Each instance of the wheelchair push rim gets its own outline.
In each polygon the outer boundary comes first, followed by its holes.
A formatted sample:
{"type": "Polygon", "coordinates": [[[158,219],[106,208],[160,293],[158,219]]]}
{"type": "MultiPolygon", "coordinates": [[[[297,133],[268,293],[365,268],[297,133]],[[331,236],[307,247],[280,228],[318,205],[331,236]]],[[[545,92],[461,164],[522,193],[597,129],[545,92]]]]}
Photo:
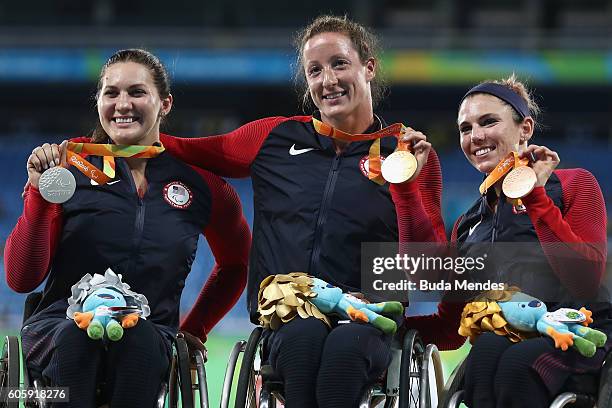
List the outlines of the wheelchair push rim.
{"type": "Polygon", "coordinates": [[[241,408],[258,407],[257,400],[258,391],[261,386],[261,376],[260,367],[257,367],[256,363],[259,357],[258,353],[263,329],[257,326],[252,332],[248,340],[244,351],[239,375],[235,401],[235,408],[241,408]]]}
{"type": "Polygon", "coordinates": [[[20,357],[19,341],[17,337],[11,336],[6,336],[4,342],[0,359],[0,389],[4,393],[0,397],[0,401],[1,405],[10,408],[19,408],[19,401],[15,399],[8,400],[8,395],[4,395],[8,388],[19,388],[20,384],[20,357]]]}
{"type": "Polygon", "coordinates": [[[193,354],[193,359],[183,334],[179,332],[175,338],[174,345],[175,355],[171,363],[171,371],[168,389],[169,408],[175,408],[179,406],[179,393],[180,395],[180,407],[185,408],[192,408],[196,406],[194,392],[199,391],[199,408],[208,408],[209,404],[205,369],[204,365],[206,360],[206,355],[197,349],[193,354]],[[195,367],[192,371],[192,359],[194,363],[195,367]],[[193,383],[197,380],[197,384],[193,383]]]}
{"type": "Polygon", "coordinates": [[[419,402],[421,391],[421,371],[423,364],[425,348],[421,339],[416,331],[410,330],[405,335],[403,341],[401,362],[400,369],[400,377],[402,381],[399,392],[399,408],[416,408],[421,406],[419,402]]]}

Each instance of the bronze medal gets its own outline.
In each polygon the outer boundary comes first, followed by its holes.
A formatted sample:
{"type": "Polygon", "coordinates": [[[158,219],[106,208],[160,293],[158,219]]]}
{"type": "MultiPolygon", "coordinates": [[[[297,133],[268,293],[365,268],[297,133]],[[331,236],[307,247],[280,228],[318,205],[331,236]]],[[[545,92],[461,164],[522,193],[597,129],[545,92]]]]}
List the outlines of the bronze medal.
{"type": "Polygon", "coordinates": [[[383,178],[391,183],[401,183],[407,181],[413,176],[417,169],[417,161],[414,155],[408,151],[398,150],[387,157],[382,163],[381,169],[383,178]]]}
{"type": "Polygon", "coordinates": [[[519,199],[529,194],[533,189],[537,181],[537,177],[533,169],[527,166],[520,166],[515,168],[507,174],[502,183],[502,190],[507,197],[513,199],[519,199]]]}

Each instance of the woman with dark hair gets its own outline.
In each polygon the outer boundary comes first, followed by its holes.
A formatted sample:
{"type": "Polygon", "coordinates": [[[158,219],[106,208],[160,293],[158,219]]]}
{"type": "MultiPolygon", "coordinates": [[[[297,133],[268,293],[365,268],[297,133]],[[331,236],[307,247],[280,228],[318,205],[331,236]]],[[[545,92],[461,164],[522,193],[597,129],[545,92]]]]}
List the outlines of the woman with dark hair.
{"type": "Polygon", "coordinates": [[[155,56],[143,50],[133,49],[116,52],[102,68],[97,93],[99,125],[93,138],[80,138],[72,141],[86,144],[83,148],[120,145],[133,150],[149,152],[128,157],[88,157],[94,167],[103,168],[108,182],[69,168],[76,181],[76,189],[72,198],[62,204],[48,202],[44,198],[44,182],[39,185],[42,172],[66,162],[67,148],[74,148],[75,144],[45,144],[34,149],[27,162],[28,182],[24,194],[24,210],[5,245],[5,271],[8,285],[17,292],[30,292],[47,279],[42,299],[21,332],[26,365],[33,377],[44,377],[50,386],[69,387],[69,407],[94,407],[96,383],[105,379],[112,407],[153,407],[163,381],[168,377],[172,340],[180,327],[193,343],[199,343],[237,300],[245,286],[250,234],[238,197],[230,186],[211,173],[185,164],[163,149],[159,141],[160,120],[170,112],[173,101],[165,68],[155,56]],[[147,319],[126,330],[120,342],[93,340],[71,320],[65,318],[72,287],[87,273],[103,274],[110,267],[133,291],[146,296],[151,310],[147,319]],[[216,260],[216,265],[190,313],[179,323],[180,296],[195,256],[198,239],[201,232],[206,237],[216,260]],[[109,175],[107,165],[115,169],[109,175]]]}
{"type": "MultiPolygon", "coordinates": [[[[254,193],[254,239],[251,253],[247,295],[251,321],[257,322],[257,295],[260,283],[269,275],[303,271],[351,292],[360,292],[361,244],[367,242],[446,242],[440,207],[442,182],[438,158],[424,134],[409,128],[394,138],[372,140],[371,135],[386,127],[385,121],[374,113],[374,105],[382,94],[375,37],[366,28],[344,17],[320,16],[301,32],[297,41],[299,75],[304,79],[304,100],[316,106],[317,112],[313,116],[272,117],[251,122],[225,135],[193,139],[181,139],[162,136],[162,141],[168,150],[188,163],[203,166],[222,176],[252,178],[254,193]],[[416,158],[414,175],[404,182],[388,185],[380,178],[380,157],[388,157],[398,147],[398,140],[411,146],[416,158]]],[[[269,361],[283,380],[287,407],[355,407],[366,386],[374,382],[383,373],[390,361],[390,339],[370,325],[353,323],[327,328],[320,320],[296,318],[268,336],[269,361]]],[[[406,326],[419,329],[425,341],[438,344],[440,348],[454,348],[462,343],[455,329],[459,320],[460,306],[442,303],[437,315],[410,318],[406,326]]]]}
{"type": "MultiPolygon", "coordinates": [[[[505,80],[484,82],[468,91],[462,100],[457,119],[461,147],[467,159],[485,178],[480,190],[482,196],[458,219],[451,237],[463,252],[478,257],[483,246],[469,244],[494,243],[505,248],[503,256],[495,260],[496,278],[544,301],[549,312],[564,307],[579,309],[582,305],[593,312],[593,326],[609,334],[612,327],[611,308],[607,298],[600,293],[607,255],[606,210],[601,190],[594,176],[584,169],[556,169],[560,162],[559,154],[547,147],[528,143],[533,135],[539,110],[524,85],[513,76],[505,80]]],[[[583,357],[573,349],[560,351],[551,338],[536,337],[513,344],[508,338],[485,332],[476,339],[467,360],[465,379],[465,401],[471,407],[547,407],[572,373],[597,371],[601,366],[606,350],[600,348],[592,358],[583,357]]]]}

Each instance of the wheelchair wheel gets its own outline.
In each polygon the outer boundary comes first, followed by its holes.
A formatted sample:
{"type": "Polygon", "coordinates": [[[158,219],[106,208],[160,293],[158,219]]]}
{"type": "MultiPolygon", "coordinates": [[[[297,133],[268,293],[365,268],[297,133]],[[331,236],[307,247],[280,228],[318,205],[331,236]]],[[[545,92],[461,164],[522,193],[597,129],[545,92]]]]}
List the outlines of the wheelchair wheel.
{"type": "Polygon", "coordinates": [[[599,389],[597,403],[597,408],[612,408],[612,355],[608,354],[601,370],[599,381],[599,389]]]}
{"type": "Polygon", "coordinates": [[[178,406],[178,383],[177,376],[178,378],[177,369],[176,357],[173,358],[171,362],[170,375],[168,389],[168,408],[177,408],[178,406]]]}
{"type": "Polygon", "coordinates": [[[195,363],[195,372],[197,379],[197,388],[199,392],[200,402],[200,408],[208,408],[209,406],[208,392],[206,372],[205,370],[206,354],[202,353],[200,350],[196,350],[193,358],[195,363]]]}
{"type": "Polygon", "coordinates": [[[421,382],[419,402],[420,402],[420,406],[426,408],[437,407],[442,395],[442,391],[444,386],[443,371],[440,355],[436,345],[434,344],[428,344],[425,348],[421,373],[421,382]],[[434,378],[434,382],[431,381],[432,374],[434,378]]]}
{"type": "MultiPolygon", "coordinates": [[[[455,368],[451,374],[444,388],[443,396],[442,400],[439,405],[440,408],[452,408],[459,405],[454,400],[452,405],[451,401],[457,392],[463,389],[463,385],[466,366],[467,358],[466,356],[455,368]]],[[[456,400],[461,396],[456,396],[455,399],[456,400]]]]}
{"type": "MultiPolygon", "coordinates": [[[[20,357],[19,341],[17,337],[13,336],[6,336],[5,339],[0,360],[0,389],[3,393],[7,392],[6,388],[19,388],[20,382],[20,357]]],[[[9,408],[19,408],[19,401],[16,399],[9,400],[7,394],[2,394],[0,401],[1,406],[9,408]]]]}
{"type": "Polygon", "coordinates": [[[404,337],[403,342],[400,369],[399,408],[418,408],[421,384],[421,371],[423,364],[423,357],[425,348],[416,330],[409,330],[404,337]]]}
{"type": "Polygon", "coordinates": [[[194,406],[193,390],[192,385],[191,378],[190,359],[188,347],[183,337],[177,337],[175,341],[175,345],[177,353],[177,366],[178,380],[181,396],[181,404],[183,408],[193,408],[194,406]]]}
{"type": "Polygon", "coordinates": [[[175,354],[171,363],[171,368],[168,392],[169,408],[175,408],[179,407],[179,393],[180,395],[181,407],[186,408],[194,408],[194,403],[191,379],[190,359],[187,345],[183,337],[177,336],[174,342],[174,346],[175,354]]]}
{"type": "Polygon", "coordinates": [[[258,370],[256,370],[255,363],[257,357],[258,348],[262,333],[262,327],[257,327],[252,332],[247,342],[243,356],[239,376],[235,401],[235,408],[242,408],[257,407],[257,381],[261,378],[258,370]]]}

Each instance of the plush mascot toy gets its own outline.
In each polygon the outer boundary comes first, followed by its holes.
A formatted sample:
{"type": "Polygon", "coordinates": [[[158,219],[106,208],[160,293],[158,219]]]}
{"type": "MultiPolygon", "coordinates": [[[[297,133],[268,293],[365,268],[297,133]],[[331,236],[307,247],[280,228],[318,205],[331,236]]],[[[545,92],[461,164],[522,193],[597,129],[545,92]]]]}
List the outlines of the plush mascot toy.
{"type": "Polygon", "coordinates": [[[121,275],[117,275],[108,268],[104,276],[95,273],[93,277],[89,274],[85,275],[72,289],[73,296],[68,300],[69,306],[67,316],[73,319],[79,328],[86,330],[89,337],[96,340],[106,337],[112,341],[119,341],[123,335],[123,329],[130,328],[136,325],[141,315],[145,319],[150,311],[145,297],[129,290],[129,285],[121,282],[121,275]],[[131,303],[128,307],[128,299],[131,303]]]}
{"type": "Polygon", "coordinates": [[[524,293],[513,290],[505,291],[491,291],[484,294],[480,301],[468,303],[464,309],[458,334],[469,337],[471,342],[481,333],[485,331],[490,331],[507,337],[514,342],[540,334],[553,338],[556,346],[564,351],[571,346],[584,356],[589,357],[594,355],[597,347],[601,347],[606,343],[607,337],[605,333],[588,327],[593,321],[591,317],[592,312],[583,307],[579,310],[564,308],[559,309],[553,312],[548,312],[545,304],[541,301],[524,293]]]}
{"type": "Polygon", "coordinates": [[[126,302],[124,296],[120,293],[110,288],[103,288],[93,291],[85,300],[82,307],[83,313],[76,312],[74,315],[75,322],[79,328],[86,329],[89,337],[93,339],[101,339],[105,333],[108,339],[112,341],[116,341],[121,339],[123,335],[123,328],[130,328],[136,325],[138,321],[138,314],[134,313],[124,316],[119,323],[119,317],[114,314],[115,311],[124,310],[126,307],[126,302]]]}
{"type": "Polygon", "coordinates": [[[334,314],[343,318],[362,321],[371,324],[387,334],[393,334],[397,329],[397,324],[393,319],[382,315],[394,317],[401,316],[405,309],[400,302],[367,303],[349,294],[343,293],[341,289],[321,280],[300,272],[294,272],[287,275],[273,275],[268,277],[261,283],[259,293],[259,304],[260,322],[265,328],[269,327],[275,330],[283,323],[288,322],[298,315],[303,318],[314,317],[331,326],[330,322],[326,315],[334,314]]]}

